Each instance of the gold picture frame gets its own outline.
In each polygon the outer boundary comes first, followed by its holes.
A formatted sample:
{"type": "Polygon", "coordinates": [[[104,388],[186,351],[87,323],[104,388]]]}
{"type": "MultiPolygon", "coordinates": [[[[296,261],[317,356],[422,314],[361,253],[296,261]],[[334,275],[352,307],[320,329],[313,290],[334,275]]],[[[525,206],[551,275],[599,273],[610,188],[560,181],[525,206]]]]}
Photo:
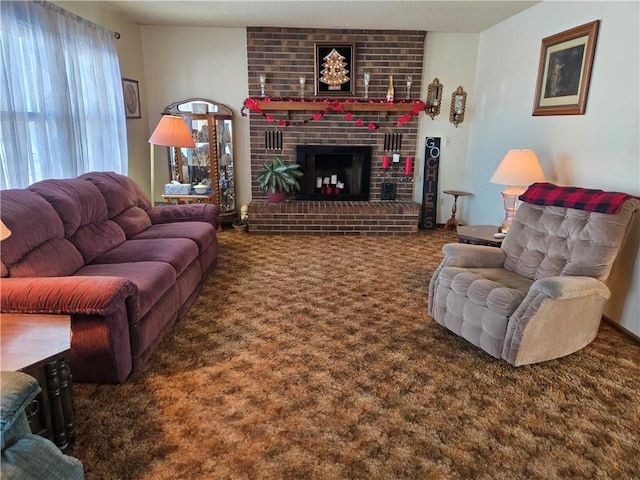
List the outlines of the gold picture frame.
{"type": "Polygon", "coordinates": [[[588,93],[600,21],[597,20],[542,39],[534,104],[532,116],[552,115],[581,115],[585,113],[588,93]]]}

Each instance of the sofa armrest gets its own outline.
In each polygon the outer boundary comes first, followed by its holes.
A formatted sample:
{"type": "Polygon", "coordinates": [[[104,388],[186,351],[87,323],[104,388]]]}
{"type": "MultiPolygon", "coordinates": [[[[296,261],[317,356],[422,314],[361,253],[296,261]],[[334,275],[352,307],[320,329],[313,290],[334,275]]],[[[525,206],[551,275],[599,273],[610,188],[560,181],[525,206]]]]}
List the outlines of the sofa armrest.
{"type": "Polygon", "coordinates": [[[26,408],[41,390],[37,380],[23,372],[1,371],[0,376],[0,417],[2,450],[13,443],[18,438],[30,432],[25,411],[26,408]]]}
{"type": "Polygon", "coordinates": [[[195,221],[207,222],[212,224],[216,229],[218,224],[219,208],[217,205],[209,204],[175,204],[173,205],[166,205],[154,206],[147,211],[152,224],[158,224],[178,222],[195,221]]]}
{"type": "Polygon", "coordinates": [[[104,316],[112,314],[120,309],[126,304],[130,319],[137,319],[139,311],[138,289],[131,281],[119,277],[97,276],[70,276],[68,277],[44,277],[4,278],[0,280],[0,310],[4,313],[28,313],[82,315],[97,315],[104,316]]]}
{"type": "Polygon", "coordinates": [[[544,361],[562,357],[581,349],[593,340],[597,334],[605,303],[610,296],[610,291],[604,283],[594,278],[579,276],[556,276],[536,280],[532,285],[528,294],[509,320],[505,337],[502,355],[503,359],[516,366],[544,361]]]}
{"type": "Polygon", "coordinates": [[[450,243],[443,246],[442,252],[444,253],[443,266],[450,266],[468,268],[502,268],[506,255],[504,251],[498,247],[494,247],[477,245],[458,243],[450,243]]]}

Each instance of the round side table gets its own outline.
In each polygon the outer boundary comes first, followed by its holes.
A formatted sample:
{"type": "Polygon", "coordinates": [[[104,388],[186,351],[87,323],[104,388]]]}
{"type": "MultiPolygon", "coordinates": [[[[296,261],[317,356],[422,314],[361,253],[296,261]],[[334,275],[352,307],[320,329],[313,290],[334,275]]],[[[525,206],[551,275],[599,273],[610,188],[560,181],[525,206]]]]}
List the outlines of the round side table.
{"type": "Polygon", "coordinates": [[[451,229],[455,230],[459,226],[459,222],[456,218],[457,206],[457,201],[458,197],[470,196],[473,195],[471,192],[455,190],[444,190],[443,193],[446,194],[453,195],[454,199],[451,218],[445,223],[444,228],[446,230],[451,229]]]}

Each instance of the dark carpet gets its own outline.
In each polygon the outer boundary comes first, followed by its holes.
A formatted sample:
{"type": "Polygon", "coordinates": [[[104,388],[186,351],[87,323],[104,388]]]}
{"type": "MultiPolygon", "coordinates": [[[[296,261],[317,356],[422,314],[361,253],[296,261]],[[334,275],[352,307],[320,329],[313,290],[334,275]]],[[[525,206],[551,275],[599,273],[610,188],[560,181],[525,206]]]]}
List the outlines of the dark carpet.
{"type": "Polygon", "coordinates": [[[456,240],[452,232],[424,232],[408,237],[259,236],[226,231],[221,233],[219,265],[188,314],[175,325],[146,366],[121,385],[75,385],[77,441],[69,453],[83,460],[87,479],[636,479],[640,478],[640,347],[604,322],[595,341],[578,353],[546,363],[516,368],[493,358],[436,324],[427,314],[428,282],[441,257],[442,244],[456,240]]]}

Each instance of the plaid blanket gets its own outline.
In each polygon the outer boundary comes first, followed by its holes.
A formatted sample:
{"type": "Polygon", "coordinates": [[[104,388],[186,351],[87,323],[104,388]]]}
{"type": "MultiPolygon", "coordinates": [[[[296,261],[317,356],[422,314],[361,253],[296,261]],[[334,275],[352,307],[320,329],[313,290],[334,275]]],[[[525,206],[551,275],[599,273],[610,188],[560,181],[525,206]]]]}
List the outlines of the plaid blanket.
{"type": "Polygon", "coordinates": [[[548,206],[557,206],[610,214],[618,212],[627,198],[632,198],[633,196],[625,193],[617,192],[608,192],[601,190],[571,187],[558,186],[550,183],[542,182],[533,184],[518,198],[522,201],[533,204],[548,206]]]}

